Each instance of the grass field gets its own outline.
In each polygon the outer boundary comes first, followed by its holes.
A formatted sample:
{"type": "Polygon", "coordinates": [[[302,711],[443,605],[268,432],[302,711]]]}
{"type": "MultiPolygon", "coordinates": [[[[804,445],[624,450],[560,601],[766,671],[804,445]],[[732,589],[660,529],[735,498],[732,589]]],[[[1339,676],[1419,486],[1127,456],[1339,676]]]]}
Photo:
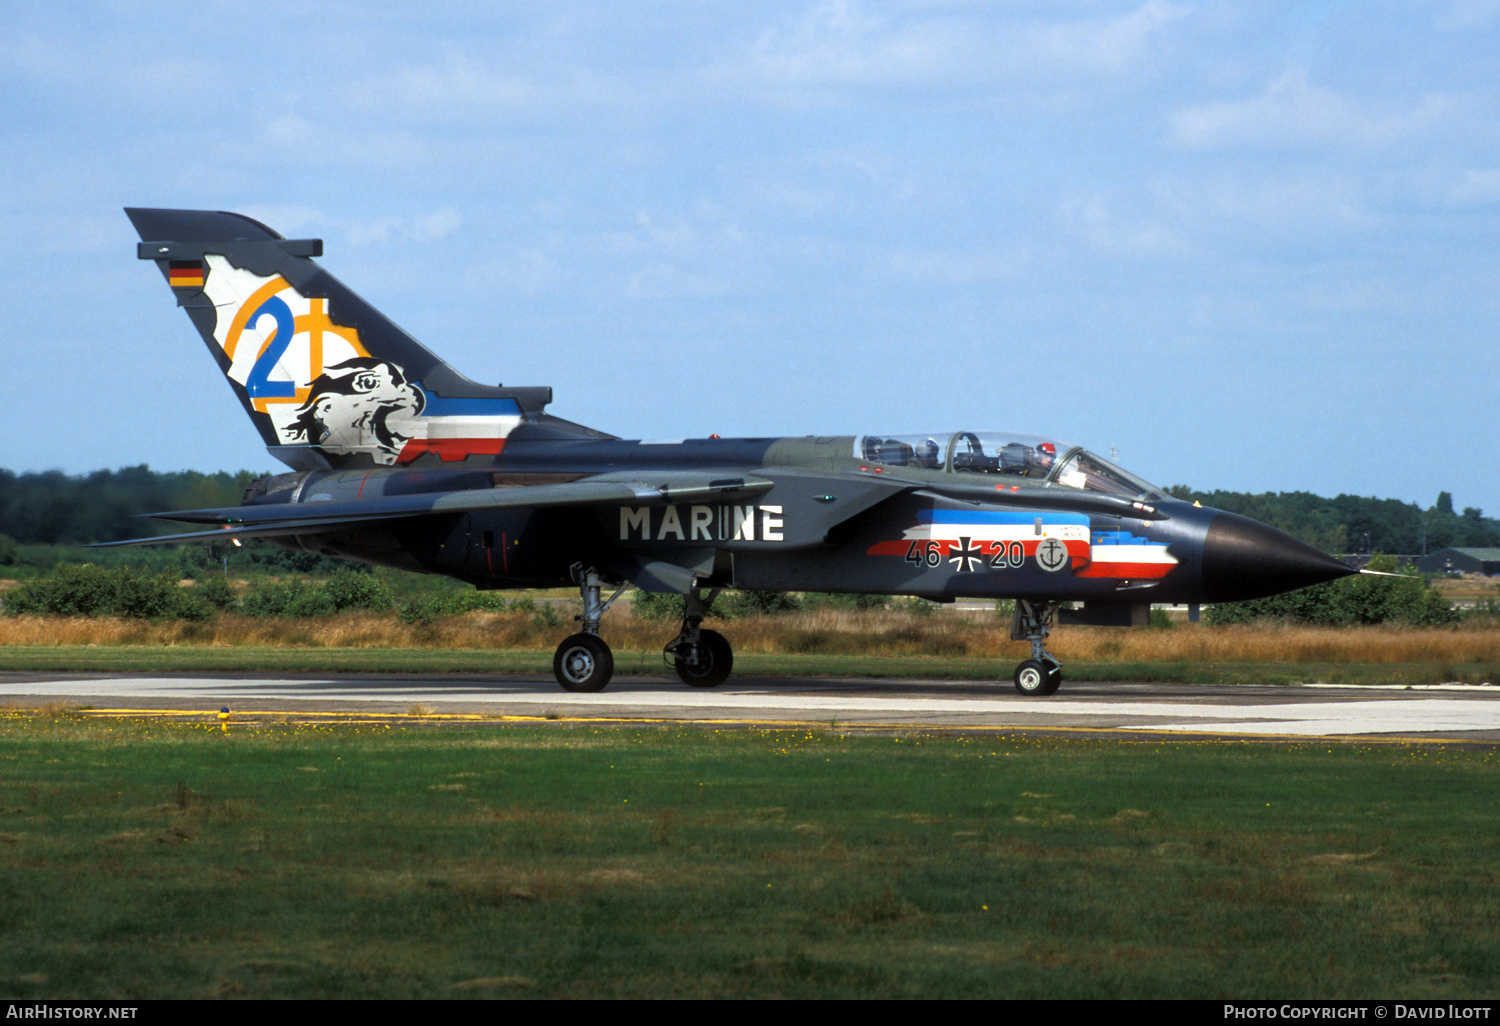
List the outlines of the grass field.
{"type": "Polygon", "coordinates": [[[63,709],[0,716],[0,986],[9,998],[343,997],[902,997],[1492,998],[1500,988],[1500,775],[1496,752],[1452,746],[1104,742],[1003,737],[853,736],[831,731],[603,730],[580,726],[417,729],[243,724],[232,729],[84,718],[63,709]]]}

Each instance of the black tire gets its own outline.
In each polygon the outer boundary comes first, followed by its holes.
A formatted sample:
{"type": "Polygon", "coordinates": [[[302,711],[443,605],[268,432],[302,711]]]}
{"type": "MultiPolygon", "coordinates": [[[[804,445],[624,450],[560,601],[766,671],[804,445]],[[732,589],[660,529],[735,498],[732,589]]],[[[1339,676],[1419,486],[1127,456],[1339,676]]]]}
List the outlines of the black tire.
{"type": "Polygon", "coordinates": [[[731,675],[733,662],[732,647],[720,633],[710,630],[700,630],[695,662],[690,663],[680,655],[674,657],[674,668],[682,681],[693,687],[713,687],[723,683],[731,675]]]}
{"type": "Polygon", "coordinates": [[[1041,697],[1053,694],[1061,681],[1061,669],[1036,660],[1026,660],[1018,665],[1013,678],[1016,690],[1022,695],[1028,697],[1041,697]]]}
{"type": "Polygon", "coordinates": [[[559,684],[566,690],[572,692],[601,692],[611,678],[613,670],[612,653],[608,645],[595,635],[579,633],[569,637],[560,644],[554,656],[554,674],[559,684]]]}

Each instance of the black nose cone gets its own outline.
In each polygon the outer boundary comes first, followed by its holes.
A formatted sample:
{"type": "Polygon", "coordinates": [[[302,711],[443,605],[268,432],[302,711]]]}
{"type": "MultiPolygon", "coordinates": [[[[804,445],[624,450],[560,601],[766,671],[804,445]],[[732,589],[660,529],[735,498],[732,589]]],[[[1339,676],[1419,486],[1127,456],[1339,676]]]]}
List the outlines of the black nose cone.
{"type": "Polygon", "coordinates": [[[1208,528],[1203,548],[1202,571],[1205,588],[1209,602],[1234,601],[1264,597],[1343,577],[1358,572],[1340,561],[1280,531],[1250,519],[1221,511],[1215,515],[1208,528]]]}

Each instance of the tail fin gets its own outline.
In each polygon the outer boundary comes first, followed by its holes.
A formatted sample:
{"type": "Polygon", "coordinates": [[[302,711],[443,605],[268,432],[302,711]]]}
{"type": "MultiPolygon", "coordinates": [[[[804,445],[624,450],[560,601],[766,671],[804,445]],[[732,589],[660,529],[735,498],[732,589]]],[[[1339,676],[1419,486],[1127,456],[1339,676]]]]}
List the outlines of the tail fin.
{"type": "Polygon", "coordinates": [[[533,436],[610,437],[544,413],[552,389],[485,387],[459,374],[311,260],[322,255],[322,240],[289,240],[250,218],[226,212],[126,208],[141,239],[138,257],[156,261],[181,307],[185,309],[274,456],[296,469],[493,461],[516,430],[533,436]]]}

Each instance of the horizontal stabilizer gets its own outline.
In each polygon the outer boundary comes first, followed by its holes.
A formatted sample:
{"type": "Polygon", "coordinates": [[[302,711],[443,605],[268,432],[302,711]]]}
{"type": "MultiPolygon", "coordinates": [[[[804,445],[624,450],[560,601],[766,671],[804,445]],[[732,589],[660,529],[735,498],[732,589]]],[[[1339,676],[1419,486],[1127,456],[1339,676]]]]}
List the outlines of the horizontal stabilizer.
{"type": "MultiPolygon", "coordinates": [[[[253,526],[221,526],[208,531],[201,531],[91,544],[86,548],[104,548],[161,545],[184,543],[214,543],[228,541],[241,541],[256,538],[288,537],[331,529],[327,523],[315,524],[292,522],[280,522],[253,526]]],[[[347,527],[357,523],[368,523],[368,521],[356,521],[339,527],[347,527]]]]}

